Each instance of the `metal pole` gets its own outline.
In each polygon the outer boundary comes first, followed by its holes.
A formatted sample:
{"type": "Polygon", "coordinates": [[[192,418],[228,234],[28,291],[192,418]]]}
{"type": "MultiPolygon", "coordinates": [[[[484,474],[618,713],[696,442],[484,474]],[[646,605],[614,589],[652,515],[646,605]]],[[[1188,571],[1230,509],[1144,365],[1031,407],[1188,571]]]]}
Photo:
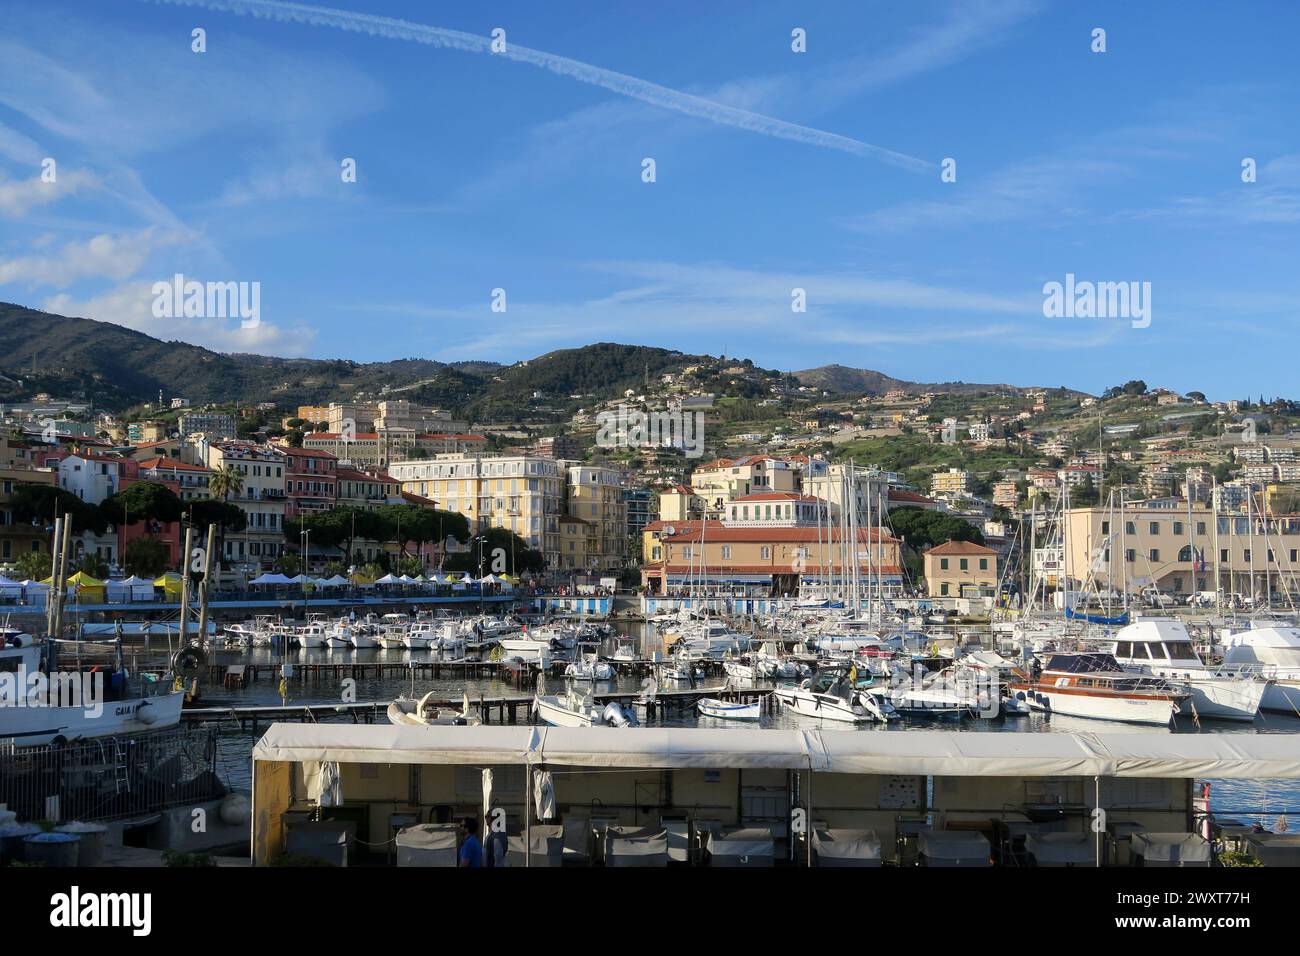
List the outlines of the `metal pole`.
{"type": "Polygon", "coordinates": [[[64,519],[56,516],[54,525],[53,536],[50,546],[51,564],[51,589],[47,594],[46,618],[47,622],[47,634],[54,637],[54,602],[55,590],[54,585],[58,578],[58,562],[62,537],[62,526],[64,519]]]}
{"type": "Polygon", "coordinates": [[[805,823],[805,835],[806,865],[811,868],[812,864],[812,842],[813,816],[812,800],[813,792],[813,772],[810,767],[808,775],[808,782],[807,795],[805,801],[807,816],[805,823]]]}
{"type": "Polygon", "coordinates": [[[532,768],[525,764],[525,825],[524,829],[525,845],[525,867],[531,867],[531,829],[533,773],[532,768]]]}
{"type": "MultiPolygon", "coordinates": [[[[54,612],[54,628],[53,635],[56,639],[62,637],[63,619],[63,609],[65,597],[65,583],[68,564],[67,557],[70,545],[72,523],[70,516],[66,516],[62,528],[62,535],[59,559],[54,581],[56,597],[54,612]]],[[[78,654],[80,654],[80,645],[78,645],[78,654]]]]}
{"type": "Polygon", "coordinates": [[[1102,864],[1102,830],[1098,828],[1099,822],[1105,819],[1101,812],[1100,783],[1100,776],[1095,776],[1095,801],[1093,821],[1093,826],[1095,837],[1095,866],[1099,868],[1102,864]]]}
{"type": "Polygon", "coordinates": [[[193,529],[190,525],[186,530],[181,564],[182,576],[179,628],[179,643],[182,648],[186,646],[188,634],[188,619],[190,584],[189,571],[189,564],[193,540],[193,529]]]}
{"type": "Polygon", "coordinates": [[[199,591],[200,605],[199,628],[200,645],[206,654],[208,648],[207,630],[208,616],[208,597],[209,583],[213,557],[213,551],[215,539],[215,525],[209,525],[206,544],[204,566],[204,572],[199,591]]]}

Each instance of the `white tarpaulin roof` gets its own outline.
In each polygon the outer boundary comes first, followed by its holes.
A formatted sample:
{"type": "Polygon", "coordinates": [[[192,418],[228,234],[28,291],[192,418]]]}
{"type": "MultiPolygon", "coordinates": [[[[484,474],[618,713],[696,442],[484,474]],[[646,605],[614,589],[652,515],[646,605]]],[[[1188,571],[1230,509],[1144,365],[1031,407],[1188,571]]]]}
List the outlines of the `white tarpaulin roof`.
{"type": "Polygon", "coordinates": [[[263,585],[274,584],[279,585],[291,583],[291,579],[282,574],[276,573],[265,573],[249,581],[249,585],[263,585]]]}
{"type": "Polygon", "coordinates": [[[640,769],[693,768],[763,768],[863,774],[926,774],[954,776],[1109,776],[1189,778],[1300,779],[1300,750],[1290,735],[1177,735],[1164,732],[1104,734],[1084,733],[1005,734],[920,731],[890,734],[824,730],[645,728],[624,729],[497,726],[450,727],[274,723],[254,747],[253,759],[266,761],[410,764],[522,764],[640,769]]]}

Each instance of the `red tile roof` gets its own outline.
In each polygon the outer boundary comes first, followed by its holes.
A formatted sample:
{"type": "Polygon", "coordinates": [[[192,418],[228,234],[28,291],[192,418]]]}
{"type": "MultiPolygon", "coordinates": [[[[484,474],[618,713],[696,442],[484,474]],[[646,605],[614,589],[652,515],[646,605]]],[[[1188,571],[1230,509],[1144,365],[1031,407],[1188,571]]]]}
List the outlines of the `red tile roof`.
{"type": "Polygon", "coordinates": [[[997,555],[996,550],[967,541],[950,541],[927,550],[926,554],[947,555],[997,555]]]}
{"type": "MultiPolygon", "coordinates": [[[[764,528],[727,526],[719,521],[702,522],[698,521],[668,522],[656,521],[645,526],[644,531],[659,532],[667,525],[671,525],[676,532],[666,539],[671,542],[694,543],[702,541],[706,545],[713,542],[730,543],[752,542],[767,543],[814,543],[827,540],[827,530],[816,526],[800,527],[776,527],[764,528]]],[[[858,540],[863,543],[873,540],[893,544],[897,539],[876,529],[863,528],[858,531],[858,540]]],[[[835,528],[829,540],[836,541],[841,540],[841,529],[835,528]]]]}

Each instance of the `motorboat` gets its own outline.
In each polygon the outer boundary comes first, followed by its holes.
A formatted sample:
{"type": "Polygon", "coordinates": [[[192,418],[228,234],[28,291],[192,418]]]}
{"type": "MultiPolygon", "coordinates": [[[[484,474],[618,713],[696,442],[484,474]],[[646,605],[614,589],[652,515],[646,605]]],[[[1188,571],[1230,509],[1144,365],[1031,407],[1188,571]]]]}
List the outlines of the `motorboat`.
{"type": "Polygon", "coordinates": [[[417,620],[410,625],[402,636],[402,645],[409,651],[428,650],[434,647],[439,638],[439,634],[434,624],[427,620],[417,620]]]}
{"type": "Polygon", "coordinates": [[[232,647],[251,648],[258,633],[254,627],[237,623],[223,627],[223,634],[225,646],[232,647]]]}
{"type": "Polygon", "coordinates": [[[345,649],[355,646],[351,630],[351,624],[347,618],[342,618],[327,626],[325,634],[327,645],[330,649],[345,649]]]}
{"type": "Polygon", "coordinates": [[[386,709],[389,722],[396,725],[453,726],[477,725],[480,721],[478,715],[473,713],[466,694],[459,711],[433,703],[437,691],[431,691],[417,701],[412,698],[400,697],[392,701],[386,709]]]}
{"type": "Polygon", "coordinates": [[[309,649],[324,648],[328,646],[326,625],[319,621],[313,621],[298,628],[294,635],[293,642],[302,649],[309,649]]]}
{"type": "Polygon", "coordinates": [[[1180,713],[1188,716],[1251,721],[1258,713],[1270,685],[1269,678],[1249,669],[1208,668],[1196,651],[1186,626],[1182,621],[1171,618],[1141,619],[1119,630],[1106,647],[1126,671],[1160,677],[1189,689],[1191,696],[1181,705],[1180,713]]]}
{"type": "Polygon", "coordinates": [[[879,700],[859,689],[852,668],[833,668],[822,670],[815,677],[805,680],[799,686],[775,688],[773,697],[783,706],[802,716],[852,723],[864,723],[876,720],[886,720],[888,712],[879,700]]]}
{"type": "Polygon", "coordinates": [[[596,705],[590,693],[582,693],[570,688],[560,695],[536,695],[534,699],[534,712],[540,719],[553,726],[568,727],[588,727],[602,725],[617,727],[637,726],[639,722],[634,711],[615,702],[610,702],[603,709],[596,705]]]}
{"type": "Polygon", "coordinates": [[[1121,667],[1113,655],[1100,653],[1065,653],[1052,655],[1038,678],[1012,682],[1011,689],[1015,698],[1025,700],[1031,708],[1049,713],[1131,723],[1169,725],[1183,704],[1190,696],[1190,691],[1176,687],[1162,678],[1132,674],[1121,667]]]}
{"type": "Polygon", "coordinates": [[[565,676],[580,681],[602,681],[613,680],[616,675],[613,667],[608,663],[599,660],[593,657],[588,657],[568,664],[565,670],[565,676]]]}
{"type": "Polygon", "coordinates": [[[731,720],[756,721],[761,718],[761,706],[759,700],[747,703],[734,703],[712,698],[703,698],[697,701],[697,709],[700,715],[713,718],[731,720]]]}
{"type": "Polygon", "coordinates": [[[894,676],[889,698],[896,711],[905,716],[914,717],[959,717],[994,714],[999,710],[996,701],[998,684],[969,669],[950,667],[937,673],[909,676],[900,667],[894,676]],[[981,694],[980,683],[985,685],[981,694]]]}
{"type": "Polygon", "coordinates": [[[1294,715],[1300,714],[1300,627],[1269,625],[1230,631],[1221,638],[1224,649],[1224,670],[1266,678],[1271,682],[1264,694],[1261,705],[1262,709],[1294,715]]]}
{"type": "Polygon", "coordinates": [[[756,674],[755,667],[742,659],[734,659],[728,658],[723,661],[722,666],[724,671],[729,678],[742,681],[754,681],[756,674]]]}

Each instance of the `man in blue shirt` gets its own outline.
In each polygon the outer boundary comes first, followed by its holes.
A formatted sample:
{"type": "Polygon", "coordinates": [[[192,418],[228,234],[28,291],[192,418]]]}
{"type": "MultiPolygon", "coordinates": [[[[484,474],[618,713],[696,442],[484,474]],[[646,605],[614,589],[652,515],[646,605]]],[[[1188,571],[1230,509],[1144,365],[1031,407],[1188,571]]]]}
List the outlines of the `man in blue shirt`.
{"type": "Polygon", "coordinates": [[[465,834],[459,853],[458,862],[458,867],[482,867],[483,851],[481,843],[477,835],[478,827],[478,821],[472,817],[467,817],[462,822],[461,826],[465,834]]]}

